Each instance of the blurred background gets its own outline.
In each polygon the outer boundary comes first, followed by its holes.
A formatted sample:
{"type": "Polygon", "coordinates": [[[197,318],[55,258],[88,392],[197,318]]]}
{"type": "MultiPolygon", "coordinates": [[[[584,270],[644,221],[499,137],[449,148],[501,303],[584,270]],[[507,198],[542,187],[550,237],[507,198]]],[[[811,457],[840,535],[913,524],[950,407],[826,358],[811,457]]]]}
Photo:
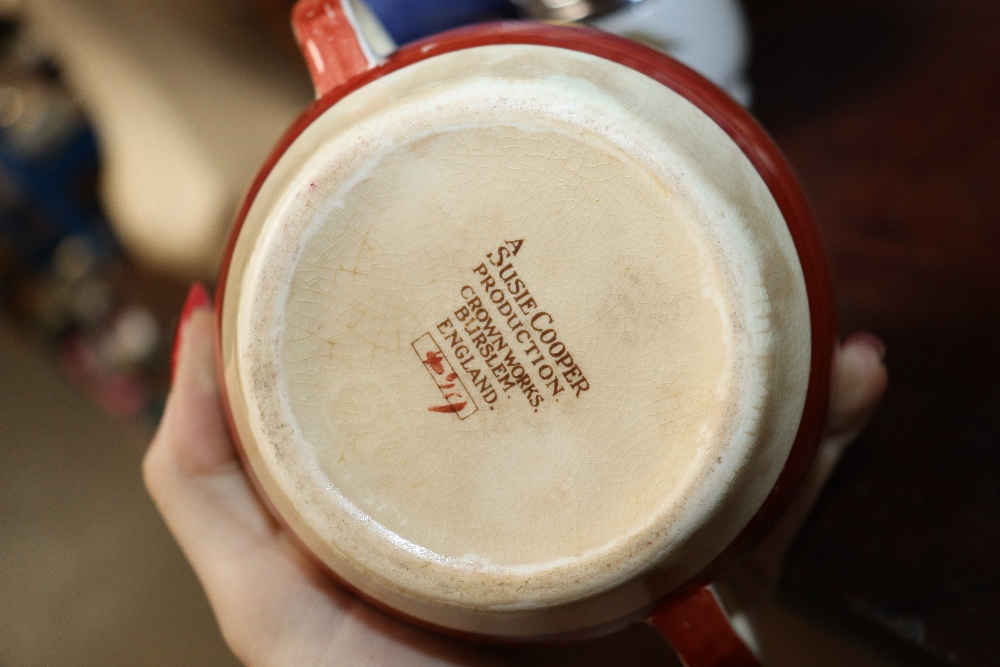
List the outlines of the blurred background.
{"type": "MultiPolygon", "coordinates": [[[[237,665],[223,644],[195,579],[142,488],[139,465],[165,399],[173,328],[190,280],[212,281],[238,201],[269,149],[313,96],[288,25],[288,0],[0,0],[0,666],[237,665]]],[[[762,639],[767,665],[952,665],[968,667],[1000,665],[1000,505],[1000,153],[1000,5],[993,0],[657,0],[582,3],[491,0],[371,0],[370,5],[399,44],[466,23],[521,16],[579,21],[635,39],[689,63],[751,109],[787,155],[813,202],[834,270],[841,331],[872,330],[887,340],[891,388],[870,429],[849,453],[798,541],[777,599],[762,614],[762,639]]],[[[672,664],[656,637],[638,629],[557,653],[572,664],[672,664]]],[[[555,664],[556,651],[519,653],[525,662],[555,664]]]]}

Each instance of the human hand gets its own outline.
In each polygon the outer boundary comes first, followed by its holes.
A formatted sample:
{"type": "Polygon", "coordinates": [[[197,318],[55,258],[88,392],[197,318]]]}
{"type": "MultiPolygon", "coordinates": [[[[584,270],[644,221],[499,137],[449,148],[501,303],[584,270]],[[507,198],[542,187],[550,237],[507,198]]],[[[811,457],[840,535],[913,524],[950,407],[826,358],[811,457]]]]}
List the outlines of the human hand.
{"type": "Polygon", "coordinates": [[[888,383],[887,371],[883,362],[885,347],[881,340],[868,332],[851,335],[837,347],[833,361],[830,405],[824,429],[813,460],[788,508],[764,540],[726,572],[714,585],[724,600],[730,617],[740,634],[749,645],[757,647],[755,627],[756,614],[772,594],[782,573],[787,555],[800,529],[845,451],[863,430],[882,398],[888,383]]]}
{"type": "Polygon", "coordinates": [[[250,667],[302,667],[326,665],[480,665],[499,664],[489,650],[444,639],[411,627],[373,609],[328,579],[295,547],[258,500],[243,471],[227,429],[215,374],[213,313],[205,289],[195,285],[182,316],[173,385],[161,424],[142,465],[147,488],[202,584],[226,642],[240,660],[250,667]]]}
{"type": "MultiPolygon", "coordinates": [[[[502,652],[429,634],[380,613],[330,581],[295,547],[258,500],[245,475],[228,434],[215,373],[213,312],[205,289],[195,287],[182,320],[174,383],[159,430],[147,453],[143,470],[147,488],[204,587],[225,639],[232,650],[248,667],[331,665],[501,665],[502,652]]],[[[746,580],[769,585],[776,576],[787,547],[847,444],[860,432],[885,389],[886,378],[880,343],[871,336],[850,337],[836,353],[831,408],[820,449],[803,489],[774,532],[746,561],[746,580]]]]}

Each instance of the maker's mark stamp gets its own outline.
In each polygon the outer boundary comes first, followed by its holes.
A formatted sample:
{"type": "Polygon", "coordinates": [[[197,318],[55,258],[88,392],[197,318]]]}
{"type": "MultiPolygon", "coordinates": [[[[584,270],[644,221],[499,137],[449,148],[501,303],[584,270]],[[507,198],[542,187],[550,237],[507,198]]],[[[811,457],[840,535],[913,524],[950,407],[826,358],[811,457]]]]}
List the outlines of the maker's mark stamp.
{"type": "Polygon", "coordinates": [[[477,411],[478,407],[472,399],[458,375],[453,368],[430,333],[426,333],[411,344],[417,355],[437,386],[444,400],[444,404],[428,407],[429,412],[453,413],[463,420],[477,411]]]}

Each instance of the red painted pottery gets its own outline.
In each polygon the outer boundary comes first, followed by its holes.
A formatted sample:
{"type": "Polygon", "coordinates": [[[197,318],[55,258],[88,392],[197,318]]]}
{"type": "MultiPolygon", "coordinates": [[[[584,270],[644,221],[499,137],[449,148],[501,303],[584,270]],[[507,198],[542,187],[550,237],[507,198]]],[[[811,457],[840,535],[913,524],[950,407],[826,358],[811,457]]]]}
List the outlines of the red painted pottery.
{"type": "Polygon", "coordinates": [[[414,623],[452,634],[501,642],[580,637],[650,617],[690,665],[754,664],[754,658],[732,630],[709,583],[768,530],[789,501],[811,458],[825,414],[834,337],[830,289],[820,243],[799,185],[773,144],[745,111],[701,77],[666,56],[629,41],[585,29],[528,23],[491,24],[454,31],[396,50],[361,6],[348,2],[301,0],[292,20],[319,96],[281,140],[250,189],[232,234],[217,292],[221,376],[232,433],[260,496],[306,552],[332,576],[371,602],[414,623]]]}

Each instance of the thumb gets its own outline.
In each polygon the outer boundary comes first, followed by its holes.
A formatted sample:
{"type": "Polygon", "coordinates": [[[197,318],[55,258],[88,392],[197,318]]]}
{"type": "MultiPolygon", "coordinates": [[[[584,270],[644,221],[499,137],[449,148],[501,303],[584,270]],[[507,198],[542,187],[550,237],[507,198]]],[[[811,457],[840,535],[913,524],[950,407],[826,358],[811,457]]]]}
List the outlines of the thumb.
{"type": "Polygon", "coordinates": [[[883,361],[886,346],[870,332],[850,336],[836,351],[833,363],[829,413],[815,456],[787,510],[771,532],[721,583],[728,590],[736,605],[744,609],[751,608],[768,596],[780,577],[788,551],[826,483],[847,447],[863,430],[884,394],[889,379],[883,361]]]}

